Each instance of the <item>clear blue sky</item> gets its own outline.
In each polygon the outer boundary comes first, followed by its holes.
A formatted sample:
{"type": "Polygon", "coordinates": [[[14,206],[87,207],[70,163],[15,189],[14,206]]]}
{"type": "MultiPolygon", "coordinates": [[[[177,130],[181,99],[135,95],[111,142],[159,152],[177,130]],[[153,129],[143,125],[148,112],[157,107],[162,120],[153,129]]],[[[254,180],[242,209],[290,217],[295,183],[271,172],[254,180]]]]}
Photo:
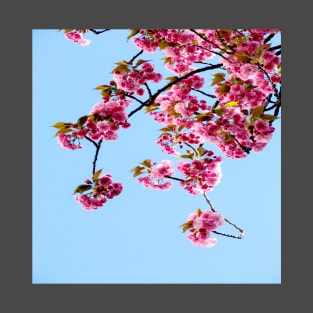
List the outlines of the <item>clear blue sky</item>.
{"type": "MultiPolygon", "coordinates": [[[[113,78],[111,72],[116,62],[130,59],[139,50],[130,42],[125,42],[130,30],[115,30],[99,35],[88,34],[85,38],[93,40],[89,46],[81,47],[64,38],[63,33],[56,30],[33,30],[33,196],[32,252],[33,265],[32,273],[33,283],[94,283],[117,284],[139,283],[234,284],[258,283],[281,284],[281,121],[274,122],[276,130],[272,140],[263,152],[252,154],[244,160],[234,160],[223,157],[221,183],[208,195],[218,211],[246,231],[245,237],[240,240],[215,235],[219,242],[212,248],[200,248],[191,244],[178,226],[186,221],[188,214],[199,208],[208,209],[204,197],[190,195],[177,184],[168,192],[146,189],[133,178],[130,169],[148,157],[157,162],[168,158],[154,142],[158,135],[159,125],[143,112],[139,112],[130,120],[132,127],[127,130],[119,130],[119,141],[103,143],[97,165],[123,183],[124,189],[121,195],[107,202],[105,206],[95,211],[86,211],[73,199],[73,189],[91,176],[94,148],[88,141],[83,141],[84,149],[72,151],[61,148],[54,137],[55,129],[50,126],[57,122],[74,122],[79,117],[89,113],[93,104],[101,100],[100,92],[94,89],[97,85],[106,84],[113,78]]],[[[237,234],[235,229],[226,227],[218,230],[237,234]]],[[[141,58],[150,59],[155,58],[154,54],[144,54],[141,58]]]]}

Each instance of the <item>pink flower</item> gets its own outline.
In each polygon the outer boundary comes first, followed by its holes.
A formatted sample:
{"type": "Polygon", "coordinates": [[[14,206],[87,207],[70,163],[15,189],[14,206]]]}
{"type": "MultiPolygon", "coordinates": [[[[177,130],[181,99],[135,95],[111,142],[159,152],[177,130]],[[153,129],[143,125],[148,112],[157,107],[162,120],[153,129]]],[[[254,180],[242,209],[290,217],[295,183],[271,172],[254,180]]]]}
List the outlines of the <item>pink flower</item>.
{"type": "Polygon", "coordinates": [[[177,169],[186,177],[184,181],[180,182],[180,185],[190,193],[193,194],[199,194],[206,191],[210,192],[220,182],[222,175],[220,166],[222,161],[222,157],[207,157],[203,159],[194,160],[190,163],[185,161],[180,161],[177,166],[177,169]]]}
{"type": "Polygon", "coordinates": [[[217,241],[217,239],[208,237],[206,232],[202,232],[198,233],[192,233],[187,236],[187,237],[195,246],[204,247],[212,247],[216,245],[217,241]]]}
{"type": "Polygon", "coordinates": [[[172,176],[174,173],[174,166],[172,162],[168,160],[163,160],[159,165],[151,170],[149,174],[154,178],[157,179],[162,179],[166,176],[172,176]]]}
{"type": "Polygon", "coordinates": [[[211,238],[211,232],[215,230],[218,227],[222,226],[224,222],[224,217],[220,214],[209,210],[202,212],[199,208],[196,213],[191,213],[188,217],[187,226],[189,223],[189,234],[187,237],[194,245],[204,247],[213,247],[217,242],[217,238],[211,238]]]}
{"type": "Polygon", "coordinates": [[[82,32],[75,30],[74,31],[66,33],[65,32],[65,37],[70,40],[71,40],[76,43],[82,46],[86,46],[90,44],[91,40],[84,39],[83,36],[83,32],[82,32]]]}
{"type": "Polygon", "coordinates": [[[82,148],[82,145],[74,143],[76,139],[71,136],[72,135],[62,133],[57,136],[57,140],[60,145],[64,148],[71,150],[74,150],[82,148]]]}
{"type": "Polygon", "coordinates": [[[105,174],[96,181],[93,182],[89,179],[87,179],[83,182],[91,186],[87,186],[86,191],[81,191],[83,190],[79,189],[86,186],[79,186],[76,192],[80,192],[81,194],[74,199],[79,202],[84,209],[89,210],[95,210],[103,206],[107,201],[107,199],[111,199],[119,195],[123,191],[123,187],[121,182],[112,182],[112,174],[105,174]],[[88,193],[81,193],[82,192],[86,192],[88,193]]]}
{"type": "Polygon", "coordinates": [[[172,187],[172,183],[168,181],[165,180],[167,175],[168,176],[172,176],[174,173],[174,166],[172,162],[168,160],[162,160],[159,165],[155,166],[150,169],[148,169],[142,172],[142,174],[147,174],[148,176],[138,178],[138,182],[143,184],[145,186],[144,187],[153,189],[158,190],[168,190],[172,187]]]}
{"type": "Polygon", "coordinates": [[[103,175],[101,178],[100,177],[98,181],[100,185],[105,186],[106,186],[112,183],[112,175],[108,174],[103,175]]]}
{"type": "Polygon", "coordinates": [[[253,77],[258,71],[258,66],[254,64],[245,64],[240,67],[240,73],[238,73],[238,75],[241,79],[245,80],[253,78],[253,77]]]}

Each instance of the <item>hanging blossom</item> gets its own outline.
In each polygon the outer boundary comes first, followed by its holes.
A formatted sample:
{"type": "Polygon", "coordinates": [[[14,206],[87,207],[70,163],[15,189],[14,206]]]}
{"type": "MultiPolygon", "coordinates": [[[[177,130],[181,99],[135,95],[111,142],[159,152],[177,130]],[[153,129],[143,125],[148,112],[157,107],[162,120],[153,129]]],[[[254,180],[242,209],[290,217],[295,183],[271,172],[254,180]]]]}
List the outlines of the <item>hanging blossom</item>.
{"type": "Polygon", "coordinates": [[[224,223],[224,219],[222,215],[213,211],[207,210],[202,212],[199,208],[196,213],[189,214],[187,222],[181,225],[183,228],[183,232],[189,230],[189,235],[186,237],[195,245],[201,247],[213,247],[217,243],[217,239],[211,237],[211,233],[218,227],[222,226],[224,223]]]}
{"type": "Polygon", "coordinates": [[[65,32],[65,34],[64,34],[67,39],[71,40],[75,43],[82,46],[86,46],[90,44],[91,40],[86,39],[85,40],[84,35],[87,31],[86,29],[76,29],[69,32],[65,32]]]}
{"type": "MultiPolygon", "coordinates": [[[[178,170],[186,176],[185,180],[181,181],[180,184],[182,187],[190,193],[196,195],[205,192],[211,192],[216,185],[220,182],[222,175],[221,168],[222,156],[218,156],[209,157],[211,156],[201,159],[197,159],[190,162],[180,161],[177,166],[178,170]]],[[[208,151],[207,155],[213,155],[213,151],[208,151]]]]}
{"type": "MultiPolygon", "coordinates": [[[[143,63],[140,69],[132,69],[130,70],[128,66],[127,69],[129,71],[122,71],[122,72],[118,70],[114,71],[114,76],[113,78],[117,88],[121,90],[130,94],[136,93],[141,97],[146,91],[141,87],[149,81],[151,81],[155,83],[159,83],[162,79],[162,75],[154,71],[154,66],[149,63],[143,63]]],[[[147,61],[142,61],[145,62],[147,61]]]]}
{"type": "MultiPolygon", "coordinates": [[[[129,38],[137,34],[139,38],[132,39],[135,46],[150,53],[158,49],[163,50],[165,67],[179,76],[167,77],[172,82],[180,77],[179,81],[157,95],[153,103],[139,101],[157,122],[167,126],[161,129],[162,133],[156,142],[167,154],[188,160],[179,162],[177,168],[186,177],[182,179],[173,177],[174,167],[172,162],[165,160],[157,164],[148,159],[132,170],[135,176],[143,175],[137,180],[148,188],[159,190],[169,190],[172,185],[167,179],[180,180],[180,185],[191,194],[199,194],[211,191],[221,181],[221,157],[213,156],[213,152],[202,148],[205,142],[214,143],[228,157],[240,159],[245,157],[252,151],[262,151],[275,132],[271,122],[278,116],[265,113],[274,102],[271,96],[280,97],[274,83],[280,83],[281,77],[280,58],[269,44],[265,44],[265,35],[280,32],[276,29],[224,30],[208,30],[204,29],[192,30],[133,30],[129,38]],[[198,99],[198,95],[190,92],[199,92],[207,84],[207,80],[196,74],[181,80],[181,76],[195,70],[200,63],[209,64],[209,59],[218,54],[222,54],[221,64],[217,64],[216,68],[222,68],[226,73],[216,73],[211,84],[215,89],[210,97],[215,98],[214,107],[207,105],[205,100],[198,99]],[[191,149],[182,154],[177,151],[187,146],[191,149]]],[[[80,139],[87,138],[95,144],[98,153],[102,140],[116,140],[119,127],[128,128],[126,108],[131,102],[124,97],[136,99],[136,95],[143,96],[147,89],[150,99],[154,99],[147,82],[159,83],[162,78],[161,74],[155,72],[153,65],[144,60],[139,60],[133,65],[134,59],[130,62],[120,62],[113,72],[113,79],[109,85],[102,85],[95,88],[102,90],[103,102],[96,104],[88,116],[80,118],[76,124],[66,123],[56,123],[58,129],[57,136],[59,144],[67,149],[74,150],[81,148],[80,139]]],[[[94,174],[92,181],[88,180],[74,190],[80,194],[76,199],[86,210],[95,210],[107,201],[122,192],[122,186],[120,182],[113,183],[111,174],[106,174],[99,178],[99,171],[94,174]]],[[[224,218],[211,207],[212,211],[198,211],[189,215],[187,222],[183,224],[183,231],[189,231],[188,239],[196,246],[212,247],[218,241],[210,235],[224,222],[224,218]]],[[[84,46],[91,43],[83,37],[87,29],[65,30],[66,38],[84,46]]]]}
{"type": "Polygon", "coordinates": [[[72,150],[81,149],[82,147],[82,146],[78,140],[78,137],[72,137],[74,136],[67,134],[64,133],[57,135],[57,141],[60,146],[66,149],[72,150]]]}
{"type": "Polygon", "coordinates": [[[141,175],[148,175],[146,176],[138,178],[138,182],[144,185],[144,187],[153,189],[158,190],[168,190],[172,187],[172,183],[165,180],[170,177],[174,174],[174,165],[171,161],[167,160],[163,160],[157,165],[148,159],[140,163],[144,166],[138,166],[132,169],[134,173],[134,177],[141,175]]]}
{"type": "Polygon", "coordinates": [[[127,122],[127,113],[125,111],[131,101],[125,99],[111,100],[103,99],[103,101],[95,104],[94,105],[89,115],[83,116],[78,119],[76,123],[68,123],[58,122],[52,126],[58,129],[56,135],[58,144],[59,144],[64,148],[71,150],[81,149],[82,147],[80,140],[88,138],[94,141],[102,140],[113,141],[118,139],[118,130],[121,128],[126,129],[131,126],[129,122],[127,122]]]}
{"type": "Polygon", "coordinates": [[[91,116],[96,117],[92,120],[89,120],[86,125],[88,129],[88,135],[91,139],[96,140],[102,139],[112,141],[119,139],[117,133],[120,128],[124,128],[125,129],[130,127],[130,123],[127,120],[127,114],[125,110],[127,108],[131,101],[124,99],[125,100],[118,99],[120,100],[103,100],[103,102],[96,103],[93,107],[90,113],[91,116]]]}
{"type": "Polygon", "coordinates": [[[89,179],[84,180],[85,184],[80,185],[74,190],[74,194],[76,193],[80,193],[80,195],[75,197],[75,200],[78,201],[85,210],[95,210],[102,206],[106,203],[108,199],[112,199],[117,196],[122,192],[123,188],[122,183],[117,181],[118,182],[113,182],[112,175],[110,174],[104,174],[101,178],[96,177],[101,173],[101,169],[94,175],[93,182],[89,179]],[[84,194],[83,193],[89,191],[89,192],[84,194]]]}

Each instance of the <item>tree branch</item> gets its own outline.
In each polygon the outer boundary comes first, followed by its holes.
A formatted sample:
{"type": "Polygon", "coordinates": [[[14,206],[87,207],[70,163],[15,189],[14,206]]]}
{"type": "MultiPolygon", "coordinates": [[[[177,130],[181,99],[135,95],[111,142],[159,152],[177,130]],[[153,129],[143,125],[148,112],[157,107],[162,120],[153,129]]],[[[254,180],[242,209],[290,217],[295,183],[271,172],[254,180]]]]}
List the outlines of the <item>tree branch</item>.
{"type": "MultiPolygon", "coordinates": [[[[229,219],[224,218],[225,221],[232,226],[238,230],[239,230],[240,234],[241,235],[237,236],[230,234],[223,233],[215,231],[213,231],[214,233],[225,236],[230,237],[237,239],[242,239],[244,237],[245,231],[237,226],[237,225],[228,220],[229,219]]],[[[203,194],[206,200],[210,207],[213,212],[217,212],[214,207],[212,203],[208,197],[207,196],[205,192],[203,194]]]]}
{"type": "Polygon", "coordinates": [[[222,67],[223,66],[220,62],[219,64],[212,65],[198,69],[195,70],[188,73],[183,76],[179,77],[175,80],[169,83],[160,89],[151,97],[143,103],[138,107],[129,113],[128,117],[130,117],[134,114],[140,110],[145,106],[148,106],[152,104],[155,100],[161,93],[177,83],[182,80],[186,79],[191,76],[195,74],[209,70],[211,70],[222,67]]]}
{"type": "Polygon", "coordinates": [[[175,180],[180,181],[182,181],[183,183],[184,179],[174,177],[166,175],[164,177],[175,180]]]}
{"type": "Polygon", "coordinates": [[[90,31],[97,35],[110,30],[111,29],[106,29],[98,31],[98,30],[93,29],[89,29],[89,31],[90,31]]]}
{"type": "Polygon", "coordinates": [[[212,98],[216,98],[216,96],[214,95],[208,94],[200,90],[196,89],[192,87],[191,86],[191,90],[198,92],[204,95],[212,98]]]}
{"type": "MultiPolygon", "coordinates": [[[[194,33],[202,39],[207,42],[211,44],[211,45],[216,47],[216,48],[221,50],[222,51],[223,51],[228,54],[232,54],[235,52],[229,52],[222,48],[217,45],[209,40],[201,34],[200,34],[196,31],[194,29],[190,29],[190,31],[194,33]]],[[[211,51],[211,52],[216,54],[222,57],[223,58],[228,59],[225,57],[221,54],[217,52],[211,51]]]]}
{"type": "Polygon", "coordinates": [[[98,143],[97,143],[93,140],[91,139],[87,136],[85,136],[85,138],[94,144],[96,148],[96,151],[95,156],[93,162],[92,176],[94,176],[96,169],[96,164],[99,152],[103,139],[100,139],[98,143]]]}
{"type": "Polygon", "coordinates": [[[131,63],[140,55],[145,51],[143,50],[140,51],[128,62],[131,63]]]}

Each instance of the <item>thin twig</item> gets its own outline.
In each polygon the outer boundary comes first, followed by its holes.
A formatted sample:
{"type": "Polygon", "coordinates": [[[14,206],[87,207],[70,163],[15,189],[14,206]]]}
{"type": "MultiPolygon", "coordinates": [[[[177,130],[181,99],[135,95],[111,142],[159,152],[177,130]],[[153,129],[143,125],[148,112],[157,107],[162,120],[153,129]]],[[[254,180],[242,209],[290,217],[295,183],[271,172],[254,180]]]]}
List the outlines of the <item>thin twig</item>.
{"type": "Polygon", "coordinates": [[[100,148],[101,148],[101,146],[103,139],[100,139],[98,143],[97,143],[93,140],[91,139],[87,136],[85,136],[86,139],[94,144],[96,148],[96,151],[95,156],[93,162],[92,176],[94,176],[96,169],[96,164],[100,148]]]}
{"type": "Polygon", "coordinates": [[[89,29],[89,31],[90,31],[97,35],[110,30],[111,29],[104,29],[99,31],[94,29],[89,29]]]}
{"type": "Polygon", "coordinates": [[[174,177],[166,175],[163,177],[167,178],[179,181],[182,181],[183,183],[184,179],[174,177]]]}
{"type": "Polygon", "coordinates": [[[214,95],[208,94],[200,90],[196,89],[192,87],[191,86],[191,90],[198,92],[204,95],[212,98],[216,98],[216,96],[214,95]]]}
{"type": "Polygon", "coordinates": [[[139,51],[129,62],[130,64],[140,55],[145,51],[143,50],[139,51]]]}
{"type": "Polygon", "coordinates": [[[173,85],[178,83],[180,81],[186,79],[191,76],[195,74],[209,70],[217,69],[218,68],[222,67],[222,64],[219,63],[214,65],[201,68],[190,72],[183,76],[179,77],[175,80],[169,83],[160,89],[151,97],[141,105],[129,113],[128,117],[130,117],[140,110],[145,106],[147,106],[151,105],[160,94],[169,88],[173,85]]]}
{"type": "MultiPolygon", "coordinates": [[[[229,219],[224,218],[224,219],[227,223],[231,225],[238,230],[239,230],[240,234],[239,236],[231,235],[232,234],[227,234],[215,231],[213,231],[214,233],[225,236],[230,237],[237,239],[242,239],[244,237],[245,231],[237,226],[237,225],[228,220],[229,219]]],[[[212,203],[208,197],[207,196],[205,192],[203,194],[212,211],[215,212],[217,212],[214,207],[212,203]]]]}

